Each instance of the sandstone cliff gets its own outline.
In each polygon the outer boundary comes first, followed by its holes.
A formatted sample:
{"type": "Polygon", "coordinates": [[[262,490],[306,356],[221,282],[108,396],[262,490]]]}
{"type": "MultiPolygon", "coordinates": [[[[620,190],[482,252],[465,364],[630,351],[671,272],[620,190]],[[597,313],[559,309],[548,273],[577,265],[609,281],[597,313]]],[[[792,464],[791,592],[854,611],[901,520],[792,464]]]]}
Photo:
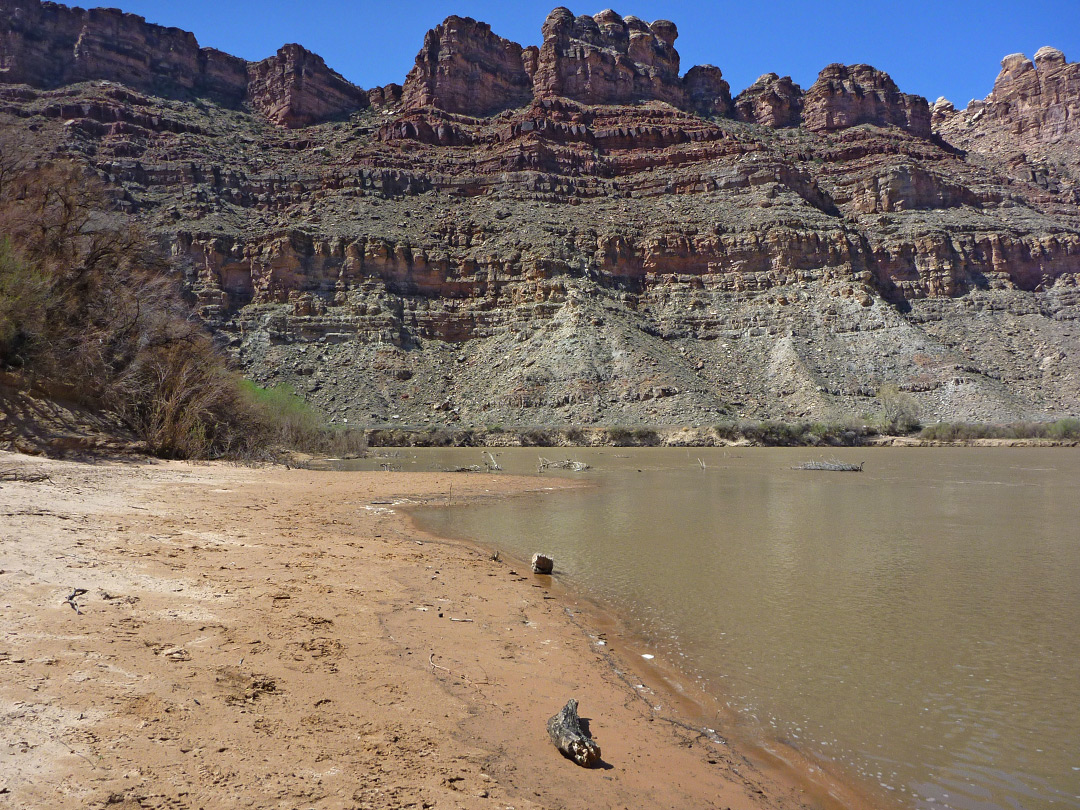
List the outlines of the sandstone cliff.
{"type": "Polygon", "coordinates": [[[930,136],[930,112],[925,98],[902,93],[888,75],[868,65],[846,65],[834,64],[825,68],[803,98],[802,124],[808,129],[819,131],[832,131],[864,124],[879,126],[894,126],[921,137],[930,136]]]}
{"type": "Polygon", "coordinates": [[[206,97],[233,108],[246,101],[275,122],[287,126],[301,126],[337,117],[368,106],[368,95],[329,69],[321,58],[296,45],[285,45],[275,56],[253,64],[213,49],[201,48],[191,32],[149,24],[142,17],[112,9],[85,10],[37,0],[0,0],[0,75],[5,82],[26,84],[38,88],[54,88],[85,81],[106,80],[164,97],[206,97]]]}
{"type": "Polygon", "coordinates": [[[543,46],[524,48],[492,33],[489,25],[453,15],[429,32],[406,81],[402,102],[405,110],[431,108],[478,117],[524,106],[534,100],[565,98],[593,105],[660,101],[705,115],[727,115],[730,111],[730,90],[719,69],[709,65],[694,67],[680,78],[680,58],[673,44],[678,35],[676,25],[663,19],[649,24],[633,16],[623,17],[610,9],[593,16],[575,16],[567,8],[554,9],[542,26],[543,46]]]}
{"type": "Polygon", "coordinates": [[[666,101],[678,107],[685,99],[679,77],[679,56],[673,45],[678,33],[673,23],[661,20],[650,25],[635,17],[624,18],[610,9],[593,16],[574,16],[567,8],[558,8],[549,15],[542,27],[543,39],[534,80],[536,94],[539,98],[561,96],[591,104],[626,104],[645,99],[666,101]]]}
{"type": "Polygon", "coordinates": [[[417,56],[415,66],[406,79],[403,87],[402,102],[405,109],[414,109],[431,106],[450,112],[482,116],[523,105],[531,99],[532,80],[524,62],[522,47],[492,33],[489,25],[468,18],[452,16],[426,34],[423,48],[417,56]]]}
{"type": "Polygon", "coordinates": [[[738,95],[733,103],[736,117],[740,120],[775,128],[798,126],[801,122],[803,91],[788,77],[780,77],[774,73],[768,73],[760,77],[749,87],[738,95]]]}
{"type": "Polygon", "coordinates": [[[322,58],[294,43],[282,47],[275,56],[248,66],[247,95],[253,107],[275,122],[288,127],[305,126],[356,111],[370,105],[368,94],[345,80],[326,66],[322,58]]]}
{"type": "Polygon", "coordinates": [[[407,82],[359,94],[338,83],[318,58],[292,45],[260,66],[244,66],[242,100],[220,93],[221,106],[187,102],[191,89],[144,75],[119,84],[77,83],[85,74],[31,82],[30,43],[50,43],[70,20],[98,13],[6,1],[0,34],[7,78],[0,82],[0,120],[5,137],[24,135],[41,154],[66,153],[87,161],[116,191],[119,206],[155,226],[203,315],[255,380],[288,382],[336,419],[365,423],[565,424],[571,422],[709,424],[726,418],[872,416],[878,386],[895,383],[917,400],[923,419],[1017,419],[1075,414],[1080,395],[1080,209],[1075,192],[1077,67],[1045,50],[1031,69],[1013,58],[987,101],[959,113],[944,101],[931,108],[868,66],[829,66],[805,93],[788,79],[768,73],[732,101],[718,69],[702,67],[680,76],[674,25],[603,13],[585,19],[557,9],[544,24],[544,47],[522,50],[471,19],[453,17],[431,31],[407,82]],[[294,128],[263,127],[255,116],[267,115],[294,128]]]}
{"type": "Polygon", "coordinates": [[[163,95],[186,93],[211,96],[227,104],[238,104],[246,95],[247,73],[245,61],[213,49],[201,49],[192,33],[147,23],[144,18],[112,9],[85,10],[37,0],[3,0],[0,4],[0,67],[5,81],[47,88],[96,79],[115,81],[133,88],[163,95]]]}
{"type": "Polygon", "coordinates": [[[1069,63],[1061,50],[1043,46],[1032,61],[1020,53],[1005,56],[991,92],[984,100],[973,100],[964,111],[956,111],[947,101],[937,116],[936,130],[945,138],[959,147],[995,160],[1012,177],[1037,184],[1052,191],[1065,193],[1080,201],[1080,182],[1080,63],[1069,63]]]}

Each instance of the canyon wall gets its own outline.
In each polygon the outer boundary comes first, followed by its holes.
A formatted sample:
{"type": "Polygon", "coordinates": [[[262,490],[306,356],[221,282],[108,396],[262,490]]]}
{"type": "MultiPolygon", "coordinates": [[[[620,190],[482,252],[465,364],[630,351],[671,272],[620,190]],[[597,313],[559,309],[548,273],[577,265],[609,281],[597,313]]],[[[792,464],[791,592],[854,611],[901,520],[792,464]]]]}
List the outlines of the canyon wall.
{"type": "Polygon", "coordinates": [[[3,0],[0,4],[0,76],[4,82],[25,84],[39,88],[54,88],[85,81],[106,80],[160,96],[186,98],[205,97],[233,108],[246,101],[277,123],[287,126],[301,126],[336,117],[368,106],[367,94],[349,83],[327,67],[321,58],[296,45],[285,45],[275,56],[253,64],[211,48],[200,48],[193,34],[178,29],[150,24],[142,17],[112,9],[86,10],[38,0],[3,0]]]}
{"type": "Polygon", "coordinates": [[[865,65],[829,65],[805,92],[789,78],[767,73],[733,99],[719,69],[700,65],[680,74],[676,26],[606,12],[585,18],[557,8],[543,24],[543,46],[523,49],[474,19],[452,16],[430,31],[405,82],[360,92],[297,44],[255,65],[199,49],[192,36],[116,12],[83,12],[47,3],[0,1],[0,133],[37,157],[67,155],[85,163],[112,188],[118,209],[152,226],[200,313],[249,375],[263,383],[286,382],[335,419],[383,423],[563,424],[577,422],[708,424],[732,418],[824,418],[873,412],[878,387],[895,384],[916,399],[926,420],[1042,418],[1075,413],[1080,396],[1080,199],[1076,191],[1078,68],[1053,49],[1007,59],[988,99],[964,109],[902,93],[885,73],[865,65]]]}

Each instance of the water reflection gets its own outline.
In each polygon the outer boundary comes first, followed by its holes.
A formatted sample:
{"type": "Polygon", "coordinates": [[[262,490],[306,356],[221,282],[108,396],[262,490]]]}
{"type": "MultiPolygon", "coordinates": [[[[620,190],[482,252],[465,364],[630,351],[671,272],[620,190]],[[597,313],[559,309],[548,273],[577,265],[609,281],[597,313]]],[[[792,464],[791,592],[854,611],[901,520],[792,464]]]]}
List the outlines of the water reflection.
{"type": "MultiPolygon", "coordinates": [[[[795,472],[790,465],[814,457],[804,450],[708,450],[573,451],[595,467],[585,474],[598,488],[424,514],[423,521],[434,531],[478,540],[523,557],[540,548],[553,552],[561,575],[630,616],[659,654],[701,677],[742,712],[784,738],[847,765],[917,806],[969,808],[1080,807],[1080,633],[1080,456],[1071,450],[977,449],[964,450],[857,450],[838,456],[867,463],[864,473],[795,472]]],[[[509,472],[534,470],[536,452],[506,451],[498,459],[509,472]]],[[[418,466],[439,464],[437,451],[414,458],[418,466]]],[[[447,465],[461,462],[444,450],[447,465]]]]}

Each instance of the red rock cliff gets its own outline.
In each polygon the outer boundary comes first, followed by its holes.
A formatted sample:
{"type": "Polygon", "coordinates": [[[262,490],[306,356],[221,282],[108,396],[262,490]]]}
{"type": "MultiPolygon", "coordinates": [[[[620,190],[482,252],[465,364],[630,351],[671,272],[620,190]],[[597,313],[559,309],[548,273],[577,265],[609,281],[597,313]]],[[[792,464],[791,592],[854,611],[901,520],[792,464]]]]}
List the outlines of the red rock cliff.
{"type": "Polygon", "coordinates": [[[1008,56],[1002,61],[1002,69],[986,102],[986,116],[1004,122],[1023,146],[1059,141],[1067,134],[1080,131],[1080,63],[1068,63],[1060,50],[1050,47],[1042,47],[1035,55],[1034,62],[1019,54],[1008,56]]]}
{"type": "Polygon", "coordinates": [[[539,98],[560,96],[591,104],[626,104],[646,99],[666,101],[678,107],[685,103],[685,93],[679,78],[679,56],[674,46],[678,28],[672,23],[661,19],[650,25],[635,17],[622,17],[609,9],[594,16],[574,16],[568,9],[559,7],[549,15],[542,27],[543,38],[535,80],[535,93],[539,98]]]}
{"type": "Polygon", "coordinates": [[[825,68],[803,98],[802,122],[804,127],[816,131],[833,131],[863,124],[879,126],[895,126],[921,137],[929,137],[931,131],[929,107],[926,100],[919,96],[901,93],[891,78],[885,73],[865,64],[852,65],[832,64],[825,68]]]}
{"type": "Polygon", "coordinates": [[[142,17],[112,9],[85,10],[37,0],[3,0],[0,4],[0,71],[3,81],[47,88],[83,81],[105,79],[161,95],[184,93],[210,96],[230,104],[240,103],[247,93],[246,61],[212,49],[200,48],[193,34],[179,29],[149,24],[142,17]]]}
{"type": "Polygon", "coordinates": [[[957,111],[945,100],[935,106],[935,131],[951,143],[966,150],[990,156],[1002,163],[1014,179],[1032,182],[1056,194],[1064,192],[1075,200],[1080,199],[1080,63],[1068,63],[1061,50],[1044,46],[1030,59],[1019,53],[1008,55],[1003,60],[991,93],[984,100],[973,100],[965,110],[957,111]]]}
{"type": "Polygon", "coordinates": [[[450,16],[441,24],[427,33],[423,47],[416,58],[416,63],[403,85],[402,98],[404,109],[410,110],[430,106],[449,112],[478,116],[489,115],[504,109],[518,107],[528,103],[532,95],[532,80],[526,70],[521,46],[492,33],[489,25],[466,17],[450,16]]]}
{"type": "Polygon", "coordinates": [[[0,0],[0,81],[49,88],[90,80],[108,80],[160,96],[177,97],[204,96],[233,107],[247,101],[274,121],[287,126],[303,126],[369,106],[367,94],[328,68],[322,59],[297,45],[286,45],[275,56],[253,64],[213,49],[200,48],[192,32],[147,23],[145,18],[113,9],[86,10],[38,0],[0,0]]]}
{"type": "Polygon", "coordinates": [[[296,44],[290,44],[282,47],[275,56],[248,66],[248,97],[254,107],[272,120],[287,127],[303,126],[342,115],[369,106],[368,94],[327,67],[323,59],[296,44]]]}
{"type": "Polygon", "coordinates": [[[798,126],[801,120],[802,98],[803,94],[801,88],[793,83],[790,77],[780,77],[774,73],[768,73],[758,78],[752,85],[737,96],[734,102],[735,116],[740,120],[776,128],[798,126]]]}

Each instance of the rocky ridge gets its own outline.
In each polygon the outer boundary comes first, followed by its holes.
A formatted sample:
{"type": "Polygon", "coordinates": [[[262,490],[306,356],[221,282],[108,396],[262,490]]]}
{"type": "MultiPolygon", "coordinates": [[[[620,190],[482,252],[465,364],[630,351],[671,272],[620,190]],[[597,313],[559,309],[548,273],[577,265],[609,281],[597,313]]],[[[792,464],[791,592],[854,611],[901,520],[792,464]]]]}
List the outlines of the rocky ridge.
{"type": "MultiPolygon", "coordinates": [[[[158,231],[207,322],[229,341],[239,363],[261,383],[287,382],[336,419],[369,424],[707,424],[732,417],[827,418],[872,416],[879,387],[894,383],[917,401],[923,420],[1048,418],[1075,413],[1079,398],[1080,210],[1075,188],[1077,66],[1044,50],[1030,70],[1012,59],[985,104],[962,112],[900,92],[886,74],[865,65],[830,65],[805,93],[788,78],[767,74],[733,100],[717,68],[693,68],[680,78],[675,25],[604,13],[584,18],[558,8],[545,21],[541,48],[521,48],[470,18],[451,17],[430,32],[404,85],[359,92],[297,45],[244,70],[244,84],[172,77],[152,65],[133,79],[103,57],[81,73],[35,73],[29,53],[65,53],[73,20],[132,26],[129,41],[146,43],[173,33],[119,12],[79,12],[47,3],[0,1],[0,108],[8,134],[32,132],[35,149],[85,158],[119,192],[122,207],[158,231]]],[[[201,50],[178,32],[176,57],[198,66],[201,50]]]]}
{"type": "Polygon", "coordinates": [[[109,80],[137,90],[169,98],[206,98],[231,108],[246,102],[276,123],[294,128],[326,120],[364,108],[369,104],[368,95],[328,68],[320,57],[295,44],[284,46],[276,55],[254,64],[211,48],[200,48],[193,34],[174,28],[148,24],[143,17],[108,8],[87,10],[36,0],[1,0],[0,5],[0,81],[50,89],[92,80],[109,80]]]}

